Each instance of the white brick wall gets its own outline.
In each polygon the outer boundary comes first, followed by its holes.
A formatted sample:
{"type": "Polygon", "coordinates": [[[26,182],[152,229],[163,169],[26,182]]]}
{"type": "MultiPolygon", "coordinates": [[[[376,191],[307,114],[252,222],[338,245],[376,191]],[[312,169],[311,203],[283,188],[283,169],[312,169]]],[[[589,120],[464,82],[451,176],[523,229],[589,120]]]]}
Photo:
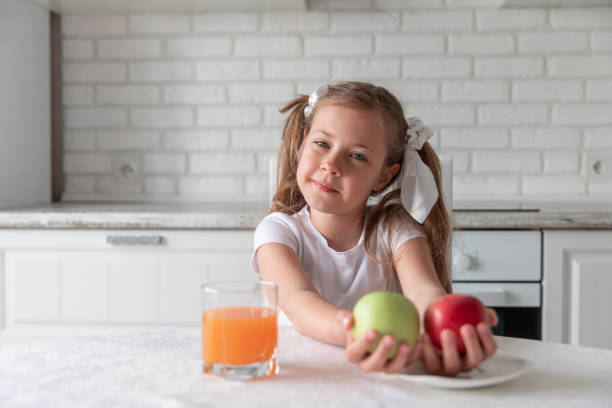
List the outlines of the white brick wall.
{"type": "Polygon", "coordinates": [[[279,147],[283,116],[277,110],[298,93],[308,93],[320,84],[344,80],[365,80],[385,86],[401,98],[408,116],[421,116],[437,133],[430,143],[439,151],[454,156],[454,191],[457,198],[522,197],[612,196],[612,179],[592,179],[585,163],[590,152],[612,155],[612,7],[502,9],[490,0],[334,0],[330,2],[311,1],[311,12],[263,12],[135,15],[123,16],[64,16],[62,26],[64,87],[66,199],[180,200],[266,200],[268,163],[279,147]],[[127,160],[136,164],[137,178],[122,180],[119,169],[127,160]]]}

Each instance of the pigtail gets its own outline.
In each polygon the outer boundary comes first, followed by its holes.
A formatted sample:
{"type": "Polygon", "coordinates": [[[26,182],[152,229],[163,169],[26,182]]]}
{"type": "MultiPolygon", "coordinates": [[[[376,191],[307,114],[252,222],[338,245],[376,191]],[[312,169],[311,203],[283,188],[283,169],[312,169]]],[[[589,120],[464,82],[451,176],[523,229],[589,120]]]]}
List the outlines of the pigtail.
{"type": "Polygon", "coordinates": [[[452,221],[443,199],[442,173],[439,158],[429,143],[425,143],[419,154],[424,163],[429,167],[434,177],[437,188],[440,193],[437,201],[432,208],[429,214],[423,223],[423,227],[428,237],[433,260],[440,283],[447,293],[452,293],[451,276],[449,268],[448,257],[450,253],[452,227],[452,221]]]}
{"type": "MultiPolygon", "coordinates": [[[[434,266],[441,285],[447,293],[452,293],[451,277],[449,269],[448,257],[451,243],[452,221],[443,200],[441,166],[437,155],[429,143],[425,143],[418,153],[423,161],[430,169],[433,175],[437,188],[440,193],[439,197],[422,225],[419,225],[415,219],[414,224],[419,226],[428,239],[434,266]]],[[[396,188],[384,195],[376,205],[369,207],[366,213],[364,245],[366,252],[371,259],[387,266],[388,272],[385,281],[385,290],[397,291],[400,287],[397,275],[393,267],[393,257],[390,248],[381,248],[385,251],[383,260],[378,258],[373,247],[373,240],[375,240],[377,227],[381,222],[387,232],[387,242],[391,242],[392,225],[394,220],[408,213],[400,203],[401,190],[396,188]]],[[[393,184],[395,177],[389,184],[393,184]]]]}
{"type": "Polygon", "coordinates": [[[305,200],[298,187],[296,175],[299,159],[299,153],[304,134],[307,125],[304,113],[304,109],[308,104],[308,95],[301,95],[289,102],[287,105],[280,109],[280,113],[290,112],[283,129],[281,144],[278,154],[277,161],[277,188],[270,207],[270,213],[275,212],[281,212],[289,214],[294,214],[306,204],[305,200]]]}

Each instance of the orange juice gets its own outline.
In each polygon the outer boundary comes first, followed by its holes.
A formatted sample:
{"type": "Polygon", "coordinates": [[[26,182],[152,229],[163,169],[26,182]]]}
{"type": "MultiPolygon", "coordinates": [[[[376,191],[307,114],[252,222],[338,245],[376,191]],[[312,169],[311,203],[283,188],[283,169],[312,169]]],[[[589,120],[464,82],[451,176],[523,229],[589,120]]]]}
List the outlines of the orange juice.
{"type": "Polygon", "coordinates": [[[239,307],[229,307],[207,310],[202,314],[202,341],[203,359],[208,364],[242,365],[268,361],[273,356],[277,343],[277,314],[275,309],[267,307],[243,306],[239,307]]]}

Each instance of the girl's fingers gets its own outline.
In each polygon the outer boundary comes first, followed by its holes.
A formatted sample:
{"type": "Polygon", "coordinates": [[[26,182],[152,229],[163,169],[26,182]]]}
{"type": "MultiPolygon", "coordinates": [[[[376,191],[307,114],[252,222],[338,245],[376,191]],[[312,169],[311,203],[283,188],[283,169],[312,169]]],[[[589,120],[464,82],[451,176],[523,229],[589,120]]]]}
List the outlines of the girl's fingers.
{"type": "Polygon", "coordinates": [[[417,341],[414,347],[410,350],[409,355],[407,361],[401,369],[402,370],[407,366],[412,364],[413,362],[417,360],[422,356],[424,348],[424,343],[422,337],[420,337],[417,341]]]}
{"type": "Polygon", "coordinates": [[[366,372],[381,371],[385,366],[388,360],[388,357],[392,349],[396,343],[395,339],[390,335],[385,335],[381,339],[373,353],[365,359],[359,364],[362,370],[366,372]]]}
{"type": "Polygon", "coordinates": [[[490,327],[484,323],[480,322],[476,327],[476,330],[480,339],[480,343],[482,344],[486,358],[490,357],[496,352],[497,348],[497,344],[495,340],[491,331],[490,327]]]}
{"type": "Polygon", "coordinates": [[[353,335],[351,331],[347,331],[346,334],[346,346],[348,349],[348,346],[352,345],[352,344],[354,341],[353,335]]]}
{"type": "Polygon", "coordinates": [[[339,310],[336,315],[336,319],[345,330],[349,330],[352,326],[353,322],[353,318],[352,313],[346,310],[339,310]]]}
{"type": "Polygon", "coordinates": [[[495,310],[491,308],[489,308],[488,310],[487,308],[489,320],[489,325],[493,327],[497,325],[499,321],[499,319],[495,310]]]}
{"type": "Polygon", "coordinates": [[[469,324],[464,324],[460,329],[461,336],[466,348],[466,355],[463,361],[463,369],[468,371],[478,366],[486,357],[479,340],[477,332],[473,325],[469,324]]]}
{"type": "Polygon", "coordinates": [[[408,361],[406,365],[410,364],[416,360],[420,357],[423,351],[424,344],[423,339],[421,336],[417,341],[415,345],[411,350],[409,356],[408,361]]]}
{"type": "Polygon", "coordinates": [[[444,372],[447,375],[454,375],[458,373],[461,369],[461,361],[458,353],[456,337],[453,331],[449,329],[444,329],[441,333],[442,352],[444,372]]]}
{"type": "Polygon", "coordinates": [[[403,370],[404,366],[407,364],[413,353],[412,352],[413,350],[408,343],[401,343],[398,349],[396,356],[389,363],[384,366],[384,372],[389,374],[393,373],[397,373],[403,370]]]}
{"type": "Polygon", "coordinates": [[[339,310],[336,315],[336,319],[341,326],[346,332],[346,346],[350,345],[353,341],[352,331],[350,330],[353,324],[353,317],[351,312],[346,310],[339,310]]]}
{"type": "Polygon", "coordinates": [[[440,358],[438,352],[436,348],[427,334],[423,334],[423,346],[422,350],[421,359],[427,371],[432,374],[439,374],[442,370],[442,366],[440,358]]]}
{"type": "Polygon", "coordinates": [[[428,373],[435,374],[454,375],[461,371],[468,371],[478,366],[485,360],[493,355],[497,349],[497,345],[488,323],[481,322],[475,327],[471,325],[465,325],[461,327],[460,331],[462,339],[466,347],[466,355],[462,358],[457,351],[457,340],[454,332],[448,329],[442,331],[441,336],[442,350],[441,357],[439,351],[432,343],[427,335],[423,333],[423,344],[420,353],[421,359],[428,373]]]}
{"type": "Polygon", "coordinates": [[[367,330],[362,336],[357,339],[352,340],[352,335],[353,334],[349,333],[350,341],[347,345],[346,350],[346,356],[349,361],[356,364],[361,362],[365,357],[368,350],[375,341],[378,335],[375,330],[367,330]]]}

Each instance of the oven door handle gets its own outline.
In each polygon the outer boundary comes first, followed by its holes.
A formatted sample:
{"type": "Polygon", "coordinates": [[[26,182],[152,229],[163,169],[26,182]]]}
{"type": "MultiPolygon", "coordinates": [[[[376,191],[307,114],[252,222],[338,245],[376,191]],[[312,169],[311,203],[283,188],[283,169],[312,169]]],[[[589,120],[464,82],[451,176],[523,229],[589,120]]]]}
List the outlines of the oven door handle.
{"type": "Polygon", "coordinates": [[[505,304],[507,292],[504,288],[498,287],[497,288],[479,289],[474,289],[462,290],[461,293],[473,296],[478,298],[483,304],[488,305],[501,305],[505,304]]]}

